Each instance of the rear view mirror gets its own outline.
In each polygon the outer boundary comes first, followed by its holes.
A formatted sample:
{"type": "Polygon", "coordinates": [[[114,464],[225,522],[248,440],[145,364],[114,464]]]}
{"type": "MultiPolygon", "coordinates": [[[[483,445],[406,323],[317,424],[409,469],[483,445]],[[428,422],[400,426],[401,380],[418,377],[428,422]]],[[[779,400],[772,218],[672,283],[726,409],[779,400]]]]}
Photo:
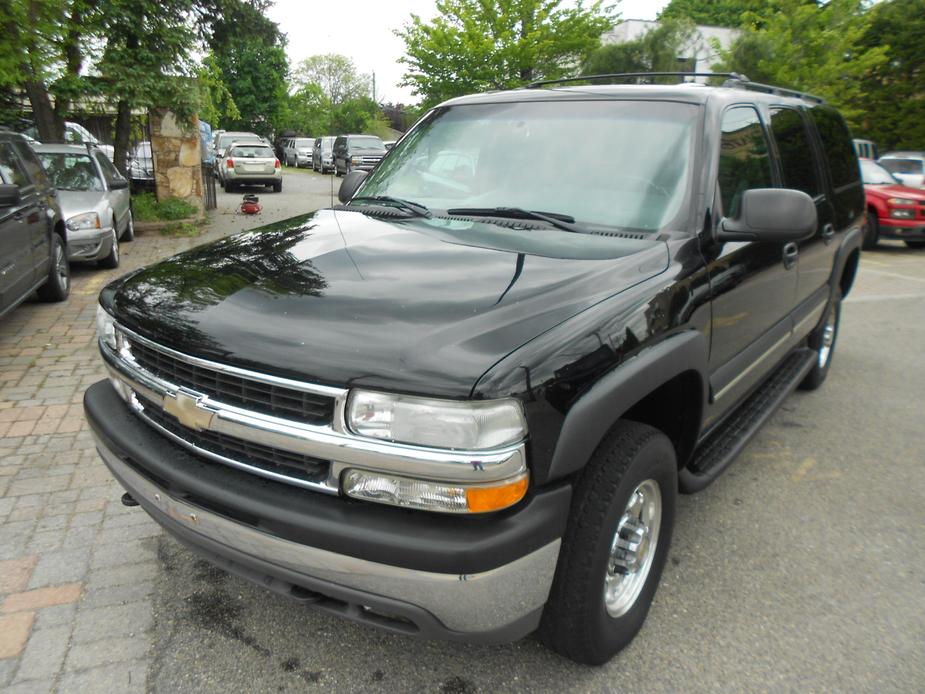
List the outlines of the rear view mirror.
{"type": "Polygon", "coordinates": [[[348,173],[343,180],[338,191],[338,198],[341,203],[346,204],[353,196],[367,175],[367,172],[358,170],[348,173]]]}
{"type": "Polygon", "coordinates": [[[10,207],[19,204],[21,199],[19,186],[11,184],[0,184],[0,207],[10,207]]]}
{"type": "Polygon", "coordinates": [[[755,189],[746,191],[742,197],[738,216],[734,218],[724,218],[717,233],[717,241],[746,241],[789,242],[802,240],[814,235],[818,222],[815,204],[810,196],[801,191],[790,189],[755,189]]]}

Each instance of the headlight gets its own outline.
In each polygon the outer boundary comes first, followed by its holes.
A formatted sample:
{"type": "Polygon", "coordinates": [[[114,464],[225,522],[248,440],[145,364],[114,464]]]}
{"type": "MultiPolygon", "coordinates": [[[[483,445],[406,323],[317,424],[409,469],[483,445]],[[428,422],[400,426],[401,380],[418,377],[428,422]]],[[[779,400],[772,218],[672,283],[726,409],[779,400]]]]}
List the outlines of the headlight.
{"type": "Polygon", "coordinates": [[[524,473],[508,480],[484,485],[459,485],[450,483],[419,480],[383,473],[360,470],[347,470],[343,480],[343,490],[346,495],[354,498],[397,506],[422,510],[455,513],[481,513],[500,510],[514,505],[525,496],[528,484],[528,475],[524,473]]]}
{"type": "Polygon", "coordinates": [[[117,350],[117,343],[115,331],[115,326],[113,317],[99,304],[97,304],[96,315],[96,323],[98,336],[101,341],[113,350],[117,350]]]}
{"type": "Polygon", "coordinates": [[[353,164],[360,164],[362,161],[361,157],[355,156],[354,155],[351,160],[353,164]]]}
{"type": "Polygon", "coordinates": [[[888,205],[902,205],[913,206],[917,204],[916,200],[900,198],[890,198],[886,201],[888,205]]]}
{"type": "Polygon", "coordinates": [[[452,401],[354,390],[350,397],[347,412],[347,425],[356,434],[372,438],[442,448],[473,450],[491,449],[518,442],[526,436],[526,425],[521,404],[513,399],[486,401],[452,401]]]}
{"type": "Polygon", "coordinates": [[[69,218],[66,223],[67,228],[72,231],[91,229],[101,229],[101,223],[99,214],[95,212],[88,212],[69,218]]]}

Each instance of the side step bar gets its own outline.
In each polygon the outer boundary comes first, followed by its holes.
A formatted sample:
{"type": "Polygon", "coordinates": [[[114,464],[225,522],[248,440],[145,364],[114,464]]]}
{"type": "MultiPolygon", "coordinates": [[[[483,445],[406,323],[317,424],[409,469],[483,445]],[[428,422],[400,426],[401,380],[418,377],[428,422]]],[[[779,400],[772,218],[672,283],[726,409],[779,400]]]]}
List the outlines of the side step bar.
{"type": "Polygon", "coordinates": [[[703,489],[715,480],[741,452],[767,420],[802,381],[813,366],[818,353],[808,348],[802,348],[789,355],[764,383],[730,414],[724,423],[699,445],[687,467],[679,472],[679,488],[682,493],[694,493],[703,489]]]}

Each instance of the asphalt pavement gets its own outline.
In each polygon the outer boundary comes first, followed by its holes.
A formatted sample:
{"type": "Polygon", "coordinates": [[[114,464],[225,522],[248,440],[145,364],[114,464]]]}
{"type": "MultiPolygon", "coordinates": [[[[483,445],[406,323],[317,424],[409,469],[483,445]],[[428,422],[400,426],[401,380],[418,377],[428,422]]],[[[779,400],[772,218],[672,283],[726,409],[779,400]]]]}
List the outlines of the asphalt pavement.
{"type": "MultiPolygon", "coordinates": [[[[704,492],[681,498],[671,555],[647,623],[635,641],[607,665],[597,668],[579,666],[548,651],[531,637],[511,645],[486,647],[425,641],[388,634],[313,611],[209,566],[170,538],[157,539],[162,566],[155,595],[154,657],[148,672],[148,687],[155,692],[290,691],[404,692],[555,691],[710,692],[789,691],[913,692],[925,690],[925,437],[922,424],[925,378],[925,253],[889,241],[864,256],[856,285],[845,303],[833,366],[827,382],[818,392],[794,394],[722,478],[704,492]]],[[[331,177],[312,174],[291,174],[278,204],[295,188],[310,199],[331,177]]],[[[272,193],[261,198],[277,203],[272,193]]]]}

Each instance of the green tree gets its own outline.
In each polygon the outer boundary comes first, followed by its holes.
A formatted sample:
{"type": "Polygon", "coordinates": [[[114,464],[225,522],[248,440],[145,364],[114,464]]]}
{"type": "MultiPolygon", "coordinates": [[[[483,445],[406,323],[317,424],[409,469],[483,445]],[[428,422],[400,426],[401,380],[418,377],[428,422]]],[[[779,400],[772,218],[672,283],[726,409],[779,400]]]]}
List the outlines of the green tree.
{"type": "Polygon", "coordinates": [[[358,72],[352,60],[345,56],[336,54],[310,56],[302,61],[294,71],[294,83],[302,87],[311,84],[318,85],[331,104],[336,106],[348,100],[368,96],[372,90],[369,76],[358,72]]]}
{"type": "Polygon", "coordinates": [[[678,60],[694,36],[696,29],[693,23],[686,19],[666,19],[661,21],[657,27],[649,30],[635,40],[622,43],[602,46],[592,53],[582,67],[581,75],[588,75],[627,72],[672,72],[682,70],[684,66],[679,64],[678,60]]]}
{"type": "Polygon", "coordinates": [[[616,23],[611,9],[598,0],[588,7],[580,0],[564,8],[562,0],[437,0],[438,15],[430,24],[413,14],[397,34],[406,44],[406,55],[400,59],[407,67],[402,84],[408,86],[428,104],[470,92],[515,87],[534,80],[558,78],[572,73],[600,43],[600,36],[616,23]]]}
{"type": "Polygon", "coordinates": [[[293,130],[301,134],[319,136],[328,132],[331,124],[331,107],[330,102],[323,92],[320,86],[314,83],[308,83],[288,96],[285,112],[279,130],[293,130]]]}
{"type": "Polygon", "coordinates": [[[869,107],[863,86],[864,81],[888,60],[888,48],[883,46],[865,46],[862,41],[870,22],[870,17],[859,0],[831,0],[823,5],[810,4],[800,0],[780,0],[778,8],[744,14],[744,33],[723,56],[719,68],[743,73],[753,80],[806,91],[822,96],[840,108],[852,127],[861,126],[865,110],[869,107]]]}
{"type": "Polygon", "coordinates": [[[230,118],[239,118],[240,114],[224,79],[222,72],[215,59],[214,55],[210,53],[203,59],[196,76],[199,93],[199,118],[210,124],[217,125],[223,113],[227,113],[230,118]]]}
{"type": "Polygon", "coordinates": [[[743,14],[749,12],[754,13],[763,11],[778,4],[772,0],[671,0],[659,15],[659,20],[672,19],[688,19],[699,25],[704,25],[726,27],[740,27],[743,23],[743,14]]]}
{"type": "Polygon", "coordinates": [[[330,132],[338,134],[349,133],[365,133],[383,135],[385,130],[388,126],[379,106],[368,95],[359,98],[347,100],[331,108],[331,123],[330,132]]]}
{"type": "Polygon", "coordinates": [[[221,114],[219,124],[230,129],[243,129],[269,135],[277,129],[286,116],[287,83],[289,68],[285,50],[286,39],[277,25],[262,14],[269,3],[263,0],[209,0],[216,6],[206,19],[208,26],[204,31],[207,36],[207,42],[239,113],[235,118],[226,107],[218,107],[221,114]]]}
{"type": "Polygon", "coordinates": [[[859,123],[863,135],[877,142],[881,149],[921,149],[925,140],[925,119],[922,114],[925,101],[925,53],[922,42],[925,31],[925,0],[893,0],[874,5],[869,12],[869,22],[859,43],[862,48],[871,49],[888,42],[888,58],[865,75],[861,87],[861,101],[854,104],[863,113],[859,123]]]}

